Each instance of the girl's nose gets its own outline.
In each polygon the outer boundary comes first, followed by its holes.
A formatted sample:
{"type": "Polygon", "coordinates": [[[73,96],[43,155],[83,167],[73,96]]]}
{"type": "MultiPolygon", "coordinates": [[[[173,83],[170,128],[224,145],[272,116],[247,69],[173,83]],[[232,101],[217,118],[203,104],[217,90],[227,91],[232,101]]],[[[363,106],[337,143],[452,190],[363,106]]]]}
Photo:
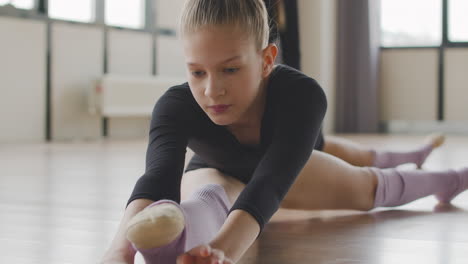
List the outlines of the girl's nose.
{"type": "Polygon", "coordinates": [[[210,78],[207,83],[206,85],[205,92],[205,96],[213,98],[224,95],[226,92],[223,85],[218,81],[214,80],[214,78],[210,78]]]}

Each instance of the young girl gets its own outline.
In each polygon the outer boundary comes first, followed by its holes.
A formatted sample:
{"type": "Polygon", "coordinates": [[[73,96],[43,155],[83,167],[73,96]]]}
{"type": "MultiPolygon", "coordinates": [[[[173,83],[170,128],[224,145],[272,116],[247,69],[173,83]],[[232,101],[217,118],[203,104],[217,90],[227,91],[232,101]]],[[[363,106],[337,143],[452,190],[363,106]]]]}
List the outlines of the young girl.
{"type": "Polygon", "coordinates": [[[270,42],[267,12],[263,0],[187,0],[183,12],[180,28],[188,70],[188,82],[168,89],[155,105],[152,117],[145,173],[137,182],[114,240],[104,257],[103,263],[132,263],[136,250],[140,252],[148,263],[179,263],[183,264],[208,263],[236,263],[260,234],[271,217],[280,207],[305,210],[320,209],[351,209],[367,211],[377,207],[388,207],[401,205],[434,193],[440,202],[449,202],[468,187],[468,168],[434,172],[389,168],[405,162],[412,162],[420,166],[441,138],[431,138],[423,148],[410,153],[395,153],[366,150],[337,140],[323,141],[320,131],[327,105],[324,93],[315,80],[287,66],[274,64],[278,51],[276,45],[270,42]],[[184,161],[187,145],[195,152],[183,175],[184,161]]]}

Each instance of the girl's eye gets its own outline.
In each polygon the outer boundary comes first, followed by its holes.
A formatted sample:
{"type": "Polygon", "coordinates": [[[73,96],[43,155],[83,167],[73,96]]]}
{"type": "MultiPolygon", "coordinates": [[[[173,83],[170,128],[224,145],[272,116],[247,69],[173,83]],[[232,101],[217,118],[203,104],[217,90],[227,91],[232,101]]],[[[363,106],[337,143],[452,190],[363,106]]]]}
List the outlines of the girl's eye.
{"type": "Polygon", "coordinates": [[[196,77],[200,77],[203,76],[204,72],[200,71],[194,71],[193,70],[192,75],[196,77]]]}
{"type": "Polygon", "coordinates": [[[238,68],[226,68],[224,71],[227,73],[234,73],[238,71],[240,69],[238,68]]]}

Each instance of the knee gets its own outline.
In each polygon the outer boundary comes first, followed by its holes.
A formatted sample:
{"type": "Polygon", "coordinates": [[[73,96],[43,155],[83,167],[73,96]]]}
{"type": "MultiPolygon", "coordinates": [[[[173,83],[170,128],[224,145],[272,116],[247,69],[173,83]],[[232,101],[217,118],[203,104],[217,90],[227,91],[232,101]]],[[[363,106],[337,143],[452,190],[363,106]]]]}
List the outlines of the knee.
{"type": "Polygon", "coordinates": [[[231,199],[224,186],[220,184],[216,183],[209,183],[202,186],[196,190],[191,194],[190,199],[201,199],[210,204],[216,203],[222,205],[223,208],[228,212],[232,206],[231,199]]]}
{"type": "Polygon", "coordinates": [[[185,200],[185,197],[189,197],[193,193],[204,186],[211,184],[222,186],[228,197],[231,204],[233,204],[237,199],[237,198],[244,188],[245,184],[240,181],[236,178],[225,174],[216,169],[210,168],[204,168],[188,172],[183,176],[181,188],[181,195],[182,200],[185,200]]]}
{"type": "Polygon", "coordinates": [[[216,196],[218,196],[226,194],[225,188],[222,184],[214,183],[208,183],[201,186],[197,189],[191,194],[192,196],[197,195],[203,194],[203,195],[211,197],[216,196]]]}

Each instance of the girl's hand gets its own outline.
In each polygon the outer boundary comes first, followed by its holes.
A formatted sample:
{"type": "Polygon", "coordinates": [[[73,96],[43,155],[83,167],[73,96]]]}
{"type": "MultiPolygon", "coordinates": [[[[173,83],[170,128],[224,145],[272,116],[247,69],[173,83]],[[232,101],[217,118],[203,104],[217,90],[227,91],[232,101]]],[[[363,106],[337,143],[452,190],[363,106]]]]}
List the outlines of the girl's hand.
{"type": "Polygon", "coordinates": [[[223,251],[218,249],[213,248],[209,245],[200,245],[181,255],[177,257],[177,264],[234,264],[234,262],[225,256],[223,251]]]}
{"type": "Polygon", "coordinates": [[[100,264],[132,264],[135,262],[130,262],[122,258],[118,258],[114,259],[110,259],[102,260],[102,261],[98,263],[100,264]]]}

